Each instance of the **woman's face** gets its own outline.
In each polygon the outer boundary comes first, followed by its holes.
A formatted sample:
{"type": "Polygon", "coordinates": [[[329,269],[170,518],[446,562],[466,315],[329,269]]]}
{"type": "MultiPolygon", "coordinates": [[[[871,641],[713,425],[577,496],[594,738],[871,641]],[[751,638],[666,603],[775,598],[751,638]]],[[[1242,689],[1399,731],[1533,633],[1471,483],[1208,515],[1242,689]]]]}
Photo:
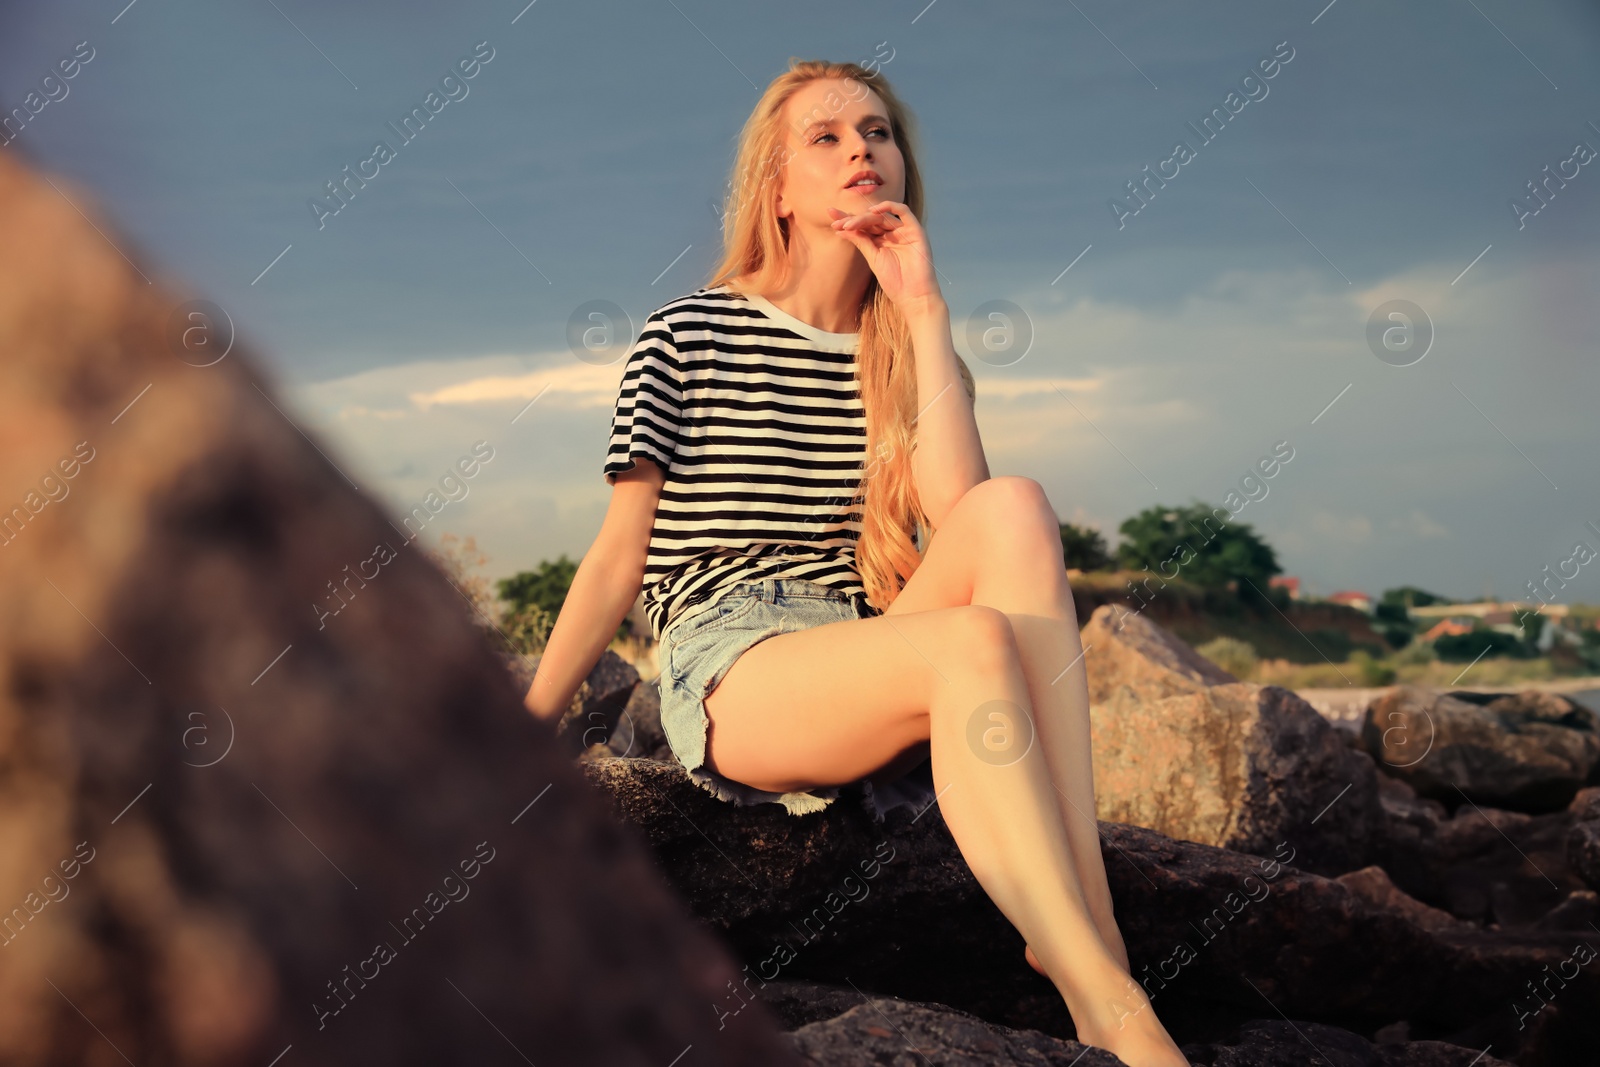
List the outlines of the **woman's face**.
{"type": "Polygon", "coordinates": [[[786,164],[781,168],[777,210],[779,217],[788,217],[792,234],[795,224],[832,233],[830,207],[852,214],[859,214],[875,203],[886,201],[904,202],[905,189],[904,159],[893,135],[886,108],[877,94],[859,80],[817,79],[799,88],[785,104],[786,164]],[[863,185],[852,184],[864,170],[876,174],[863,185]]]}

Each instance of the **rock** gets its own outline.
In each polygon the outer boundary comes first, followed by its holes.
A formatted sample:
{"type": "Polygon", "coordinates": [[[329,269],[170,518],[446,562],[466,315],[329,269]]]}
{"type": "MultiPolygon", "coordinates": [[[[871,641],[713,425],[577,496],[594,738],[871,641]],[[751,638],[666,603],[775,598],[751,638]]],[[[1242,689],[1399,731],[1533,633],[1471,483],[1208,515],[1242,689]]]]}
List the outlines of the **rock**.
{"type": "Polygon", "coordinates": [[[1559,930],[1586,933],[1589,929],[1600,928],[1600,895],[1592,890],[1573,890],[1564,902],[1536,921],[1535,928],[1542,930],[1559,930]]]}
{"type": "Polygon", "coordinates": [[[1448,930],[1462,927],[1463,923],[1445,911],[1433,908],[1407,895],[1396,886],[1381,867],[1372,866],[1339,876],[1336,880],[1376,907],[1401,914],[1426,930],[1448,930]]]}
{"type": "Polygon", "coordinates": [[[1107,1050],[1053,1037],[1035,1030],[1016,1030],[991,1024],[970,1014],[935,1005],[918,1005],[891,998],[858,999],[857,1005],[831,1019],[802,1026],[789,1036],[794,1048],[807,1062],[835,1067],[874,1067],[895,1062],[939,1064],[943,1067],[1044,1067],[1073,1064],[1083,1067],[1117,1067],[1124,1062],[1107,1050]]]}
{"type": "Polygon", "coordinates": [[[1593,712],[1556,694],[1531,691],[1507,696],[1458,692],[1445,694],[1423,687],[1402,684],[1371,704],[1362,727],[1363,746],[1378,760],[1385,772],[1407,780],[1421,794],[1454,806],[1467,799],[1505,809],[1539,813],[1562,809],[1591,777],[1600,761],[1600,736],[1593,712]]]}
{"type": "MultiPolygon", "coordinates": [[[[556,724],[556,733],[562,750],[571,756],[579,757],[596,752],[609,752],[608,743],[640,680],[637,668],[608,648],[580,685],[569,706],[556,724]]],[[[522,656],[502,649],[501,657],[519,692],[526,694],[532,686],[542,655],[522,656]]]]}
{"type": "Polygon", "coordinates": [[[596,752],[595,756],[639,757],[669,762],[676,762],[661,725],[660,714],[660,691],[656,681],[641,681],[634,690],[603,752],[596,752]]]}
{"type": "Polygon", "coordinates": [[[177,339],[203,327],[163,284],[147,284],[120,255],[138,246],[108,222],[90,225],[91,199],[62,179],[60,192],[25,171],[14,152],[0,154],[0,530],[0,916],[5,916],[0,1061],[6,1064],[420,1064],[514,1062],[513,1056],[560,1064],[671,1063],[692,1045],[695,1063],[797,1063],[763,1009],[720,1034],[706,1005],[739,973],[724,948],[685,914],[634,835],[614,822],[518,692],[451,584],[298,428],[242,343],[203,367],[177,339]]]}
{"type": "MultiPolygon", "coordinates": [[[[1018,1030],[992,1024],[978,1017],[943,1007],[851,992],[855,1005],[834,1017],[800,1026],[790,1036],[795,1048],[808,1062],[836,1067],[875,1067],[890,1063],[932,1063],[947,1067],[1114,1067],[1125,1062],[1103,1049],[1053,1037],[1036,1030],[1018,1030]]],[[[1316,1022],[1272,1019],[1245,1022],[1236,1037],[1225,1043],[1187,1043],[1179,1046],[1193,1067],[1297,1067],[1317,1063],[1337,1064],[1341,1067],[1512,1067],[1510,1062],[1476,1050],[1433,1040],[1377,1045],[1350,1031],[1316,1022]]]]}
{"type": "Polygon", "coordinates": [[[1236,682],[1163,628],[1140,616],[1123,616],[1120,627],[1112,606],[1097,609],[1082,633],[1090,684],[1097,815],[1103,819],[1146,827],[1175,838],[1266,856],[1282,843],[1293,840],[1303,868],[1333,875],[1368,864],[1384,822],[1372,759],[1346,745],[1325,719],[1289,689],[1236,682]]]}
{"type": "Polygon", "coordinates": [[[1582,880],[1568,870],[1564,854],[1571,815],[1565,812],[1533,815],[1465,804],[1438,828],[1433,859],[1439,873],[1440,896],[1428,900],[1459,918],[1506,927],[1529,926],[1565,899],[1572,890],[1586,888],[1582,880]]]}
{"type": "Polygon", "coordinates": [[[1379,771],[1377,776],[1380,804],[1384,817],[1384,827],[1377,840],[1371,857],[1405,893],[1422,900],[1441,900],[1444,895],[1444,882],[1438,856],[1438,835],[1440,825],[1449,818],[1448,810],[1438,801],[1422,798],[1404,781],[1379,771]]]}
{"type": "Polygon", "coordinates": [[[1565,857],[1570,868],[1592,888],[1600,889],[1600,787],[1588,787],[1577,793],[1568,810],[1575,817],[1564,842],[1565,857]]]}
{"type": "MultiPolygon", "coordinates": [[[[869,1000],[866,994],[850,986],[803,980],[780,978],[751,986],[752,999],[759,998],[779,1021],[783,1030],[792,1031],[811,1023],[832,1019],[869,1000]]],[[[927,1003],[924,1007],[936,1010],[953,1010],[941,1005],[927,1003]]]]}
{"type": "Polygon", "coordinates": [[[1483,707],[1509,729],[1536,724],[1558,725],[1593,733],[1600,729],[1600,715],[1587,707],[1559,693],[1535,689],[1526,689],[1515,693],[1505,694],[1455,690],[1449,695],[1483,707]]]}
{"type": "MultiPolygon", "coordinates": [[[[574,757],[598,746],[606,747],[641,681],[635,666],[608,648],[580,685],[569,707],[557,724],[556,732],[564,751],[574,757]]],[[[527,662],[526,668],[517,674],[517,684],[521,692],[527,693],[543,656],[533,656],[527,662]]]]}
{"type": "Polygon", "coordinates": [[[1476,1049],[1439,1041],[1421,1040],[1395,1044],[1372,1043],[1349,1031],[1315,1022],[1274,1019],[1244,1023],[1236,1040],[1230,1044],[1196,1048],[1190,1057],[1193,1067],[1295,1067],[1323,1063],[1366,1067],[1513,1067],[1512,1063],[1476,1049]]]}
{"type": "Polygon", "coordinates": [[[1081,631],[1088,686],[1092,705],[1106,702],[1117,689],[1126,688],[1140,701],[1153,702],[1171,697],[1201,692],[1213,686],[1237,683],[1238,679],[1198,653],[1167,630],[1141,614],[1127,612],[1116,605],[1104,605],[1096,609],[1081,631]]]}
{"type": "MultiPolygon", "coordinates": [[[[774,980],[820,982],[957,1009],[994,1024],[1066,1038],[1074,1033],[1060,996],[1022,960],[1023,940],[974,880],[935,806],[923,812],[896,809],[878,825],[853,787],[830,809],[797,819],[777,809],[731,807],[703,792],[675,765],[640,759],[601,759],[584,764],[584,772],[612,798],[616,813],[637,828],[681,898],[745,960],[744,986],[753,991],[774,980]]],[[[1569,957],[1572,934],[1533,930],[1428,929],[1405,910],[1373,902],[1337,881],[1299,870],[1296,843],[1285,843],[1273,860],[1183,841],[1131,826],[1101,821],[1102,848],[1119,924],[1138,977],[1179,1044],[1225,1040],[1233,1027],[1261,1016],[1264,1001],[1289,1016],[1370,1034],[1383,1025],[1406,1019],[1414,1037],[1503,1051],[1519,1047],[1518,1017],[1508,1008],[1524,980],[1569,957]]],[[[1539,1024],[1561,1041],[1600,1039],[1600,975],[1585,971],[1565,988],[1539,1024]]],[[[729,991],[719,1011],[743,1003],[729,991]]]]}

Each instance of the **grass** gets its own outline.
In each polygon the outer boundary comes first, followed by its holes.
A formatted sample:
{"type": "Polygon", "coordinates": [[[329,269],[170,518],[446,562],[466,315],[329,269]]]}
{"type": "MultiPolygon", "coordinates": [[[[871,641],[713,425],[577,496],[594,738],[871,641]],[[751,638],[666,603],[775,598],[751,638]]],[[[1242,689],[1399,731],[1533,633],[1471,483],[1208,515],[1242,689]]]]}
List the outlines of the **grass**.
{"type": "Polygon", "coordinates": [[[1242,680],[1294,689],[1308,688],[1375,687],[1397,684],[1414,684],[1433,688],[1466,687],[1510,687],[1574,676],[1568,672],[1558,672],[1548,657],[1530,659],[1486,658],[1472,665],[1431,660],[1424,662],[1396,662],[1398,655],[1376,659],[1359,653],[1338,664],[1297,664],[1282,660],[1261,660],[1242,680]]]}

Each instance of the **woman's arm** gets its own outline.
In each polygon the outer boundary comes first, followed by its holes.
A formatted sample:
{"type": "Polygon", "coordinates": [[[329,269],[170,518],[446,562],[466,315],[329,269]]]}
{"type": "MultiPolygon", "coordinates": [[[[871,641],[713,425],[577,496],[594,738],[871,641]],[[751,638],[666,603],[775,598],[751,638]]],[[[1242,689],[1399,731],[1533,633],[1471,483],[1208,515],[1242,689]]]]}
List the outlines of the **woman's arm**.
{"type": "Polygon", "coordinates": [[[640,593],[657,503],[665,476],[660,467],[650,460],[636,460],[633,467],[616,475],[611,501],[600,532],[580,563],[550,636],[524,704],[535,716],[548,721],[558,721],[582,683],[603,654],[640,593]]]}
{"type": "Polygon", "coordinates": [[[974,415],[956,359],[951,333],[948,309],[941,296],[907,302],[902,310],[911,333],[918,383],[918,417],[916,425],[916,447],[912,454],[913,476],[922,508],[936,529],[951,509],[970,487],[990,477],[974,415]]]}

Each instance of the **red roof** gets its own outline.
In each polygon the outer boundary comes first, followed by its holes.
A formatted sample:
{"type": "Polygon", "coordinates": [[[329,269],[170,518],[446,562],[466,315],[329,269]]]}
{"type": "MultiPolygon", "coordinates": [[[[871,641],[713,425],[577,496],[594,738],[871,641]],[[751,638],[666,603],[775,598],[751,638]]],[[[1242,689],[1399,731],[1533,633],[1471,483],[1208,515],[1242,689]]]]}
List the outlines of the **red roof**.
{"type": "Polygon", "coordinates": [[[1419,640],[1430,641],[1447,634],[1454,635],[1472,632],[1472,627],[1449,619],[1443,619],[1431,628],[1420,635],[1419,640]]]}

